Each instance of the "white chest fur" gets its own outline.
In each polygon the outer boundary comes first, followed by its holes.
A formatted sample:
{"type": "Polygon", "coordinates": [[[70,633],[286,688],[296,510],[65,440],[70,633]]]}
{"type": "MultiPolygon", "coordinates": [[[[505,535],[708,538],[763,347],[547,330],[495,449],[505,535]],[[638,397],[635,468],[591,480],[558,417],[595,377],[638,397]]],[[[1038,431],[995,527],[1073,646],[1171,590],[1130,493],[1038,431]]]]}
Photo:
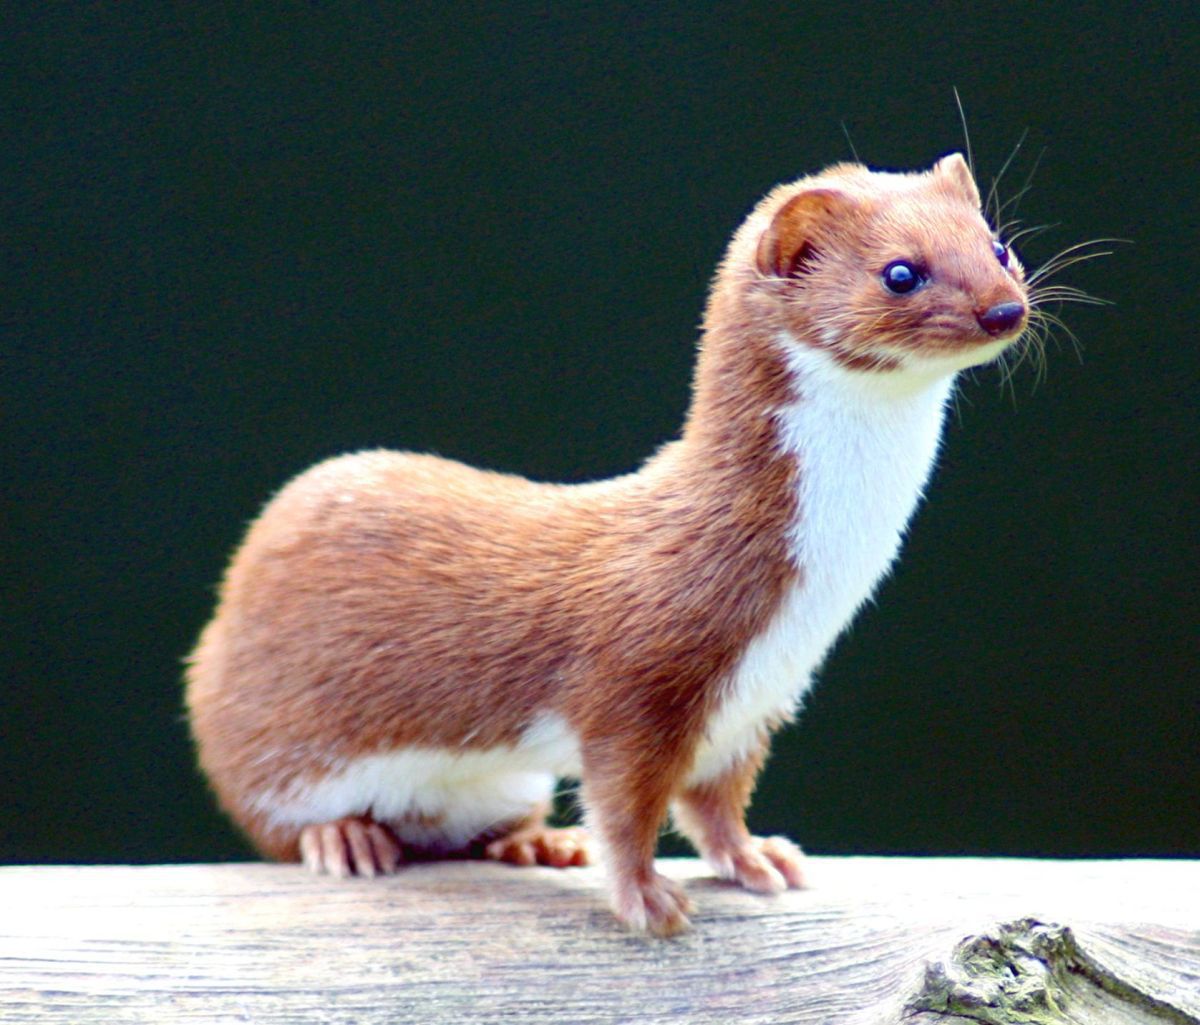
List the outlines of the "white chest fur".
{"type": "Polygon", "coordinates": [[[843,370],[817,350],[788,344],[797,383],[798,401],[774,413],[783,445],[799,462],[798,516],[790,540],[800,576],[766,630],[751,642],[733,671],[726,698],[711,721],[691,778],[694,783],[713,777],[756,745],[764,721],[789,716],[807,687],[813,670],[892,564],[936,456],[946,404],[954,380],[948,376],[913,388],[910,383],[843,370]]]}

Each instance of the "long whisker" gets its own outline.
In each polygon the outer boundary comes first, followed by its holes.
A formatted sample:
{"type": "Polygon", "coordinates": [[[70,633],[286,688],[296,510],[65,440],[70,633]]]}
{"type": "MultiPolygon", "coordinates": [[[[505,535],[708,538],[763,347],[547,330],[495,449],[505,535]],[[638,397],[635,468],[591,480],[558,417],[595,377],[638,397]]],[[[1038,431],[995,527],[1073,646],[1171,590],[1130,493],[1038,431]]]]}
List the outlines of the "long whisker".
{"type": "Polygon", "coordinates": [[[842,119],[841,124],[842,130],[850,149],[853,158],[856,163],[862,163],[852,139],[846,122],[842,119]]]}
{"type": "Polygon", "coordinates": [[[999,235],[1008,245],[1013,245],[1022,239],[1030,240],[1051,229],[1060,226],[1057,224],[1048,224],[1028,226],[1009,233],[1010,229],[1021,222],[1012,221],[999,229],[999,235]]]}
{"type": "Polygon", "coordinates": [[[965,111],[957,86],[953,86],[952,89],[958,110],[963,131],[964,141],[966,152],[967,164],[973,178],[976,177],[975,172],[973,154],[969,133],[965,111]]]}
{"type": "MultiPolygon", "coordinates": [[[[999,387],[1002,396],[1006,385],[1011,379],[1012,371],[1008,361],[1008,350],[997,357],[995,363],[999,376],[999,387]]],[[[973,380],[975,375],[971,375],[973,380]]]]}
{"type": "Polygon", "coordinates": [[[1006,201],[998,205],[995,214],[995,220],[999,221],[1004,215],[1005,211],[1011,206],[1014,215],[1021,200],[1032,187],[1033,180],[1042,159],[1047,151],[1044,146],[1039,153],[1021,189],[1006,201]]]}
{"type": "Polygon", "coordinates": [[[1083,290],[1073,286],[1061,285],[1054,285],[1033,289],[1030,294],[1030,302],[1032,306],[1039,306],[1048,302],[1073,303],[1088,305],[1108,306],[1113,305],[1111,301],[1091,295],[1083,290]]]}
{"type": "Polygon", "coordinates": [[[1048,364],[1046,357],[1046,347],[1047,331],[1046,326],[1031,314],[1029,329],[1017,348],[1018,357],[1014,370],[1027,360],[1034,366],[1034,389],[1043,384],[1047,376],[1048,364]]]}
{"type": "Polygon", "coordinates": [[[1089,246],[1117,243],[1128,241],[1119,239],[1094,239],[1068,247],[1048,260],[1029,276],[1028,283],[1032,286],[1072,265],[1112,254],[1114,249],[1086,251],[1089,246]]]}
{"type": "MultiPolygon", "coordinates": [[[[1047,379],[1049,365],[1048,351],[1051,341],[1058,345],[1064,340],[1071,345],[1078,359],[1083,359],[1083,347],[1078,338],[1056,312],[1064,304],[1104,306],[1112,304],[1073,285],[1050,283],[1051,279],[1074,265],[1112,254],[1115,246],[1128,240],[1113,238],[1097,238],[1067,246],[1029,273],[1026,282],[1028,293],[1028,325],[1021,338],[996,359],[1001,392],[1009,392],[1016,403],[1016,376],[1027,363],[1033,367],[1033,385],[1035,389],[1047,379]]],[[[1038,154],[1020,189],[1002,201],[1000,197],[1001,185],[1027,141],[1028,131],[1024,131],[991,183],[983,207],[999,238],[1012,247],[1019,242],[1028,243],[1058,224],[1025,225],[1017,214],[1018,207],[1027,192],[1031,190],[1034,177],[1047,151],[1044,147],[1038,154]]]]}
{"type": "Polygon", "coordinates": [[[999,220],[999,206],[998,187],[1005,174],[1020,151],[1028,135],[1028,127],[1022,133],[1013,149],[1001,167],[998,173],[993,177],[984,205],[984,209],[990,211],[995,207],[995,220],[999,220]]]}
{"type": "Polygon", "coordinates": [[[1017,206],[1022,198],[1032,189],[1032,182],[1028,181],[1013,196],[997,206],[995,214],[996,221],[1003,216],[1006,210],[1011,207],[1015,215],[1017,206]]]}
{"type": "Polygon", "coordinates": [[[1056,315],[1040,309],[1031,311],[1031,320],[1039,325],[1042,329],[1042,338],[1047,339],[1055,339],[1055,329],[1065,335],[1070,342],[1077,358],[1082,362],[1083,356],[1083,347],[1077,336],[1064,321],[1056,315]]]}

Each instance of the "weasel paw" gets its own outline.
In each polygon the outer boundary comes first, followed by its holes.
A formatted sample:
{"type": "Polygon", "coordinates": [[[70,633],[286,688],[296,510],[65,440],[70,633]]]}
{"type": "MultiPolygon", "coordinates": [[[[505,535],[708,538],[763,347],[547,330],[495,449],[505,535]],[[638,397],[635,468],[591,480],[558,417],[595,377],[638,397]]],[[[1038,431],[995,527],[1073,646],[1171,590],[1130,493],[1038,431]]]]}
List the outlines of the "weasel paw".
{"type": "Polygon", "coordinates": [[[402,847],[389,829],[372,819],[360,817],[348,817],[328,823],[305,826],[301,832],[299,842],[302,861],[311,871],[341,877],[357,875],[369,878],[394,873],[403,861],[402,847]]]}
{"type": "Polygon", "coordinates": [[[679,883],[654,872],[649,878],[642,882],[617,884],[614,888],[614,910],[617,917],[628,929],[661,937],[668,937],[684,931],[691,925],[687,916],[693,906],[679,883]]]}
{"type": "Polygon", "coordinates": [[[748,843],[734,850],[710,857],[710,862],[721,877],[735,882],[747,889],[761,893],[777,893],[790,888],[801,888],[805,887],[804,856],[800,848],[783,836],[765,838],[751,837],[748,843]]]}
{"type": "Polygon", "coordinates": [[[578,827],[562,828],[551,828],[544,825],[538,825],[520,829],[489,843],[485,849],[485,858],[525,866],[538,865],[562,868],[576,866],[584,866],[594,863],[589,836],[586,831],[578,827]]]}

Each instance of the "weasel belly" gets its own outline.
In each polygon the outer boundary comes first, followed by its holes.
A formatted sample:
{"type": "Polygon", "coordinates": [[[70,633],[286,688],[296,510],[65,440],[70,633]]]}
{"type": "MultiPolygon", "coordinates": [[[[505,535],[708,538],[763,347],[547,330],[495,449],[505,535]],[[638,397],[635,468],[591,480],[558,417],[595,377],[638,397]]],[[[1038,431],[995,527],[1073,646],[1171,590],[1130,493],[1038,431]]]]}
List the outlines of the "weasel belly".
{"type": "Polygon", "coordinates": [[[273,829],[291,829],[366,813],[390,826],[402,841],[435,852],[456,851],[488,832],[520,820],[551,799],[558,776],[578,774],[578,743],[564,721],[556,715],[543,715],[528,727],[516,744],[480,749],[411,746],[332,760],[322,770],[256,796],[252,806],[273,829]]]}

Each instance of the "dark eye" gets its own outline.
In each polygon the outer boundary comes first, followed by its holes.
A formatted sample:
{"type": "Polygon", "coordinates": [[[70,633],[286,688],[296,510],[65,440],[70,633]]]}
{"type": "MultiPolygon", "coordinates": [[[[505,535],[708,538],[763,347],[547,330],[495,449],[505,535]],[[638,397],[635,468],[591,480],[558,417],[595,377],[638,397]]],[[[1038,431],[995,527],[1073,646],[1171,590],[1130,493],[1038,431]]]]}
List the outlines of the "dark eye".
{"type": "Polygon", "coordinates": [[[922,279],[920,274],[914,265],[906,261],[901,260],[892,262],[885,267],[881,275],[885,287],[890,291],[896,294],[904,294],[912,291],[920,284],[922,279]]]}
{"type": "Polygon", "coordinates": [[[992,244],[994,253],[1001,266],[1007,268],[1010,261],[1009,249],[1005,244],[998,240],[993,240],[992,244]]]}

